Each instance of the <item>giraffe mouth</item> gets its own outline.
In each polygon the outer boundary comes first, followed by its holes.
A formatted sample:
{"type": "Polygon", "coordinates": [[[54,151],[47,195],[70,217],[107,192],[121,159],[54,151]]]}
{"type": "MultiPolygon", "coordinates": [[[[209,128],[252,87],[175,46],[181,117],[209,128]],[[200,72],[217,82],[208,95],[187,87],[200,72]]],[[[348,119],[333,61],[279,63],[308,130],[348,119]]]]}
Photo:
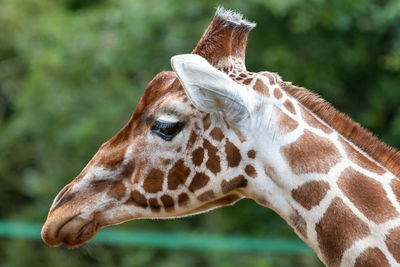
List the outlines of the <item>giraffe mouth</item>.
{"type": "Polygon", "coordinates": [[[93,238],[97,233],[100,230],[101,226],[96,220],[95,216],[90,216],[93,218],[85,218],[79,215],[82,214],[77,214],[68,218],[63,218],[63,220],[58,220],[57,216],[53,221],[52,218],[48,218],[42,229],[42,238],[45,243],[50,246],[59,246],[63,244],[70,248],[75,248],[79,246],[93,238]]]}

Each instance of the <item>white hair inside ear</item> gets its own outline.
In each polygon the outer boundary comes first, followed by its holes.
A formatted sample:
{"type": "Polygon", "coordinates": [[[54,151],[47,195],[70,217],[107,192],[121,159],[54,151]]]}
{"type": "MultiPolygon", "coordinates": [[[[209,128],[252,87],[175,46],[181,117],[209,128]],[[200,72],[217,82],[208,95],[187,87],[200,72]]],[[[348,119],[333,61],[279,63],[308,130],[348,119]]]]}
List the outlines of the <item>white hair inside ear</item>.
{"type": "Polygon", "coordinates": [[[175,56],[171,58],[171,64],[173,69],[177,75],[186,93],[191,101],[199,110],[207,112],[223,112],[228,118],[234,122],[238,122],[249,117],[250,113],[250,99],[252,95],[245,87],[232,80],[229,76],[210,65],[206,59],[198,55],[189,54],[175,56]]]}

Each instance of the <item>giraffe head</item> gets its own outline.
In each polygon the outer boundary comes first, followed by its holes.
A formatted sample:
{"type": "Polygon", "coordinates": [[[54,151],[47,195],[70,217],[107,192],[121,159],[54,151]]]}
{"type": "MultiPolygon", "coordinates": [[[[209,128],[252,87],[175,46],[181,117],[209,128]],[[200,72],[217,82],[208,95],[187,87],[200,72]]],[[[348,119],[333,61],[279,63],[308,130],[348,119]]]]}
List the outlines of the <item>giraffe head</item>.
{"type": "Polygon", "coordinates": [[[254,176],[255,169],[246,163],[255,159],[255,152],[247,147],[245,153],[237,148],[247,142],[243,131],[251,122],[251,114],[258,107],[257,98],[254,93],[228,76],[245,72],[244,59],[248,33],[254,26],[239,15],[219,8],[216,15],[191,55],[173,56],[171,63],[174,71],[162,71],[148,85],[132,117],[120,132],[102,146],[79,175],[69,184],[64,187],[54,200],[42,231],[42,238],[48,244],[53,246],[63,244],[73,247],[78,246],[92,238],[100,228],[138,218],[165,218],[178,217],[200,213],[218,207],[232,204],[245,196],[242,188],[247,186],[247,176],[254,176]]]}

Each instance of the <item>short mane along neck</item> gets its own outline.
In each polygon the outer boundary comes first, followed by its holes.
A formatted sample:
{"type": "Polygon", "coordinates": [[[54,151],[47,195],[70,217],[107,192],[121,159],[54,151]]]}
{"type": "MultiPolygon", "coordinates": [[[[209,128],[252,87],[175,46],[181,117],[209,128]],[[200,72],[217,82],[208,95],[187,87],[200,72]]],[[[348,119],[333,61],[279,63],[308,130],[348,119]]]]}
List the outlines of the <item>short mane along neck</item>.
{"type": "Polygon", "coordinates": [[[360,149],[382,166],[398,177],[400,177],[400,152],[380,141],[370,132],[366,130],[359,124],[350,119],[349,117],[333,108],[329,103],[302,87],[295,86],[289,82],[282,82],[280,85],[283,90],[295,98],[315,115],[333,128],[360,149]]]}

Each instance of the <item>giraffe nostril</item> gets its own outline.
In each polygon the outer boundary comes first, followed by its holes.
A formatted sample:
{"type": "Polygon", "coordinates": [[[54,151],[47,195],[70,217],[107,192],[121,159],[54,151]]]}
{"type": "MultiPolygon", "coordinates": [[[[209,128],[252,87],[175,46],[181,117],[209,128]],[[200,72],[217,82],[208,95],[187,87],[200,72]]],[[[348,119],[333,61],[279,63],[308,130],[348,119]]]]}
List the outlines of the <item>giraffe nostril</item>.
{"type": "Polygon", "coordinates": [[[68,194],[69,190],[70,192],[71,187],[69,184],[62,189],[55,199],[52,207],[51,212],[53,212],[59,208],[67,202],[74,198],[75,194],[68,194]]]}
{"type": "Polygon", "coordinates": [[[54,203],[58,202],[67,191],[69,190],[70,186],[68,185],[66,185],[59,193],[56,197],[54,201],[54,203]]]}

